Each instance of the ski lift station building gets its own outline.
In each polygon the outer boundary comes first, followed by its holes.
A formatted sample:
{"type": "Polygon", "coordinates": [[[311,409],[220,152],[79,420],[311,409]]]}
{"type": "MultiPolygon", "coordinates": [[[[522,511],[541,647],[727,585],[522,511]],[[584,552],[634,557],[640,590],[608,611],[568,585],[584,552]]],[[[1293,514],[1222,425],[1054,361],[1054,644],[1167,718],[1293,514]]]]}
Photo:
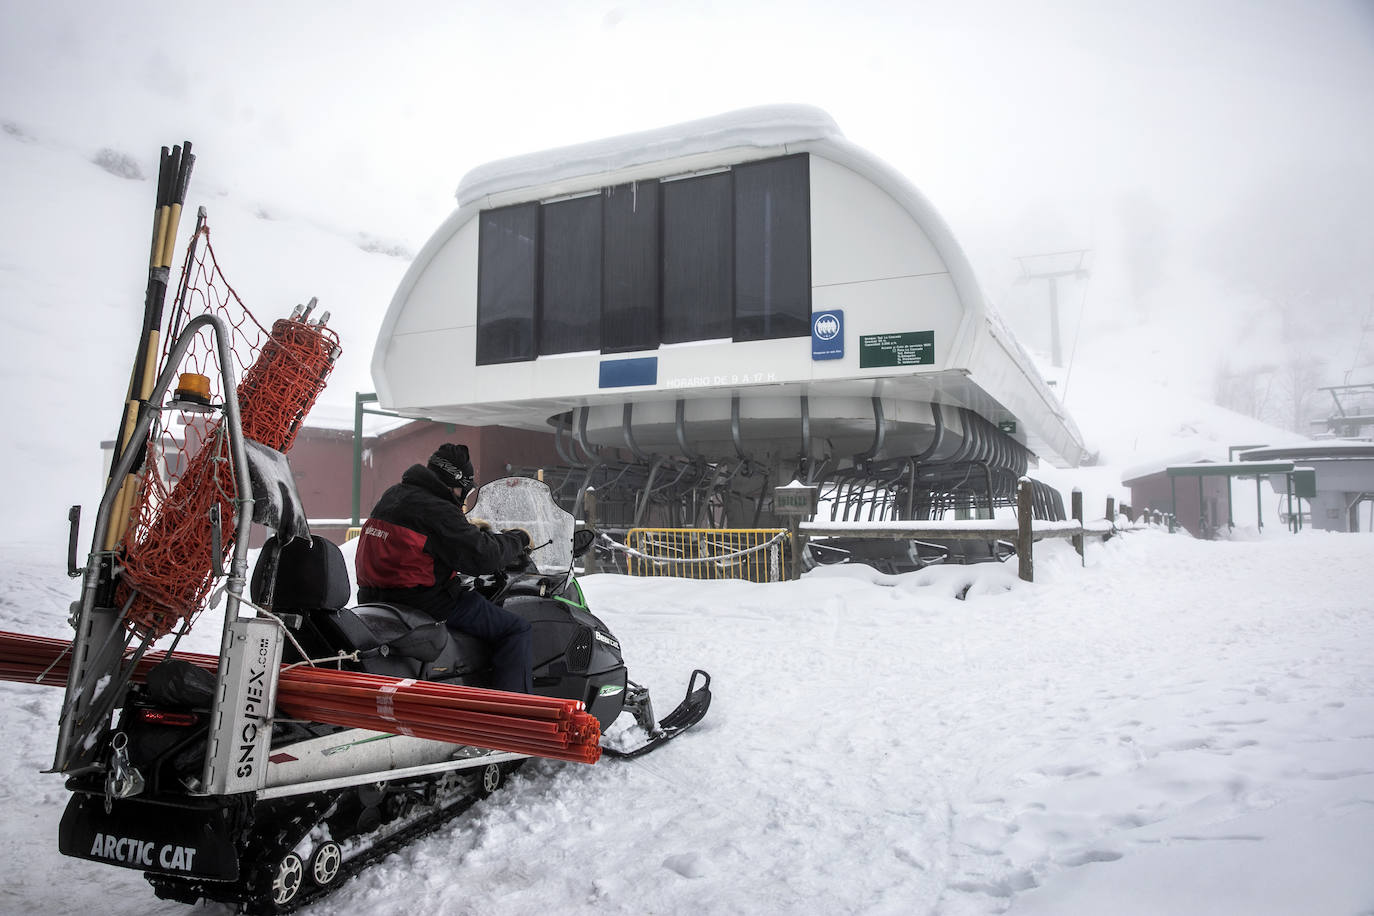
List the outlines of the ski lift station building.
{"type": "Polygon", "coordinates": [[[1060,466],[1077,466],[1085,448],[1074,423],[980,292],[973,270],[944,221],[921,194],[890,166],[846,140],[828,114],[807,106],[772,106],[739,111],[678,126],[493,162],[467,173],[457,191],[458,208],[430,238],[404,277],[383,320],[371,367],[380,405],[402,415],[475,425],[499,424],[555,433],[571,466],[589,467],[611,450],[630,462],[671,455],[675,460],[746,461],[767,469],[775,482],[917,458],[923,466],[975,460],[1021,474],[1035,457],[1060,466]]]}

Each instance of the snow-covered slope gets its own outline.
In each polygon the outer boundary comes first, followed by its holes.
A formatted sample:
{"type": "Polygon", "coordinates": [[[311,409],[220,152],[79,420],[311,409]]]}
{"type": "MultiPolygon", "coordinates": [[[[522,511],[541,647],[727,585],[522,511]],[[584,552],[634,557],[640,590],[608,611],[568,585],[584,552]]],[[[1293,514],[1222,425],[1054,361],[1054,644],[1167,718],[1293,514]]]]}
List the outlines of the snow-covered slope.
{"type": "MultiPolygon", "coordinates": [[[[1043,464],[1031,475],[1063,491],[1068,506],[1068,494],[1075,488],[1082,490],[1087,518],[1102,516],[1107,496],[1113,496],[1119,506],[1130,503],[1130,491],[1121,484],[1144,468],[1152,471],[1171,463],[1233,460],[1232,447],[1306,442],[1305,438],[1227,409],[1198,396],[1196,379],[1188,373],[1176,372],[1164,359],[1136,360],[1121,357],[1122,351],[1105,338],[1098,346],[1081,348],[1067,367],[1056,368],[1041,354],[1034,353],[1040,373],[1053,385],[1083,432],[1093,461],[1082,468],[1058,469],[1043,464]]],[[[1234,510],[1237,526],[1248,528],[1255,525],[1254,506],[1241,499],[1234,510]]]]}
{"type": "MultiPolygon", "coordinates": [[[[0,192],[10,216],[0,220],[0,311],[5,329],[0,338],[0,423],[6,442],[0,450],[0,479],[9,482],[3,515],[5,539],[51,544],[64,542],[67,507],[82,502],[92,514],[103,484],[101,442],[114,437],[141,324],[155,190],[156,165],[143,170],[155,180],[119,178],[90,161],[95,152],[20,133],[0,132],[0,192]]],[[[206,205],[215,253],[229,282],[264,325],[289,313],[293,306],[317,296],[342,341],[343,353],[321,402],[325,411],[352,411],[354,393],[372,390],[368,366],[377,325],[408,262],[379,250],[364,236],[317,224],[305,215],[272,216],[259,202],[220,190],[212,178],[201,178],[197,164],[179,237],[177,265],[195,222],[195,206],[206,205]]]]}

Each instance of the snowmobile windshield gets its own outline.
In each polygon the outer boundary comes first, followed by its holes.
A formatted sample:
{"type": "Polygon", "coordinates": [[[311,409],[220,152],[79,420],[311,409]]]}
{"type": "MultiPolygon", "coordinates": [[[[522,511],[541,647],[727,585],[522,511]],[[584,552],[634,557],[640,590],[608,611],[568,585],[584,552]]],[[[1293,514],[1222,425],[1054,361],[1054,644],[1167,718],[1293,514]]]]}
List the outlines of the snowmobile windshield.
{"type": "Polygon", "coordinates": [[[541,574],[567,571],[572,565],[572,538],[575,525],[573,516],[555,504],[547,485],[537,479],[522,477],[505,477],[488,482],[479,489],[476,501],[469,513],[469,518],[487,520],[496,531],[522,527],[530,534],[532,547],[531,556],[541,574]]]}

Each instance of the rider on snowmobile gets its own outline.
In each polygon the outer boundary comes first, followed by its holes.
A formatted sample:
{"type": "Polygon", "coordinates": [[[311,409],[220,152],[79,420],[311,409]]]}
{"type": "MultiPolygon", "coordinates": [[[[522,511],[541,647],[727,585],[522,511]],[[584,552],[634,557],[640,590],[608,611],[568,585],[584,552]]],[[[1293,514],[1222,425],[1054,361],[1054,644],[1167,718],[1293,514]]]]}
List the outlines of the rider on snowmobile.
{"type": "Polygon", "coordinates": [[[492,647],[493,689],[531,693],[531,627],[525,619],[498,606],[464,583],[458,572],[472,576],[494,574],[521,563],[530,548],[530,535],[521,528],[496,533],[467,519],[462,505],[476,484],[467,446],[448,442],[437,449],[425,465],[415,464],[405,471],[400,482],[384,492],[362,529],[355,562],[361,602],[393,602],[419,608],[453,629],[482,639],[492,647]]]}

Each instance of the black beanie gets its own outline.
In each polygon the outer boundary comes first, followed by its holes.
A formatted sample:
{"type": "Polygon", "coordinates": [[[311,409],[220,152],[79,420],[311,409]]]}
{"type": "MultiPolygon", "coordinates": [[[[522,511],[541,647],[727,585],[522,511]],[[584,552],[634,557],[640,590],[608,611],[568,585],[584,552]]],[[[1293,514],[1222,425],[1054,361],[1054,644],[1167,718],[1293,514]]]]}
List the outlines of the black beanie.
{"type": "Polygon", "coordinates": [[[473,485],[474,469],[469,457],[469,450],[465,445],[453,443],[445,443],[438,448],[429,459],[427,466],[449,488],[469,488],[473,485]]]}

